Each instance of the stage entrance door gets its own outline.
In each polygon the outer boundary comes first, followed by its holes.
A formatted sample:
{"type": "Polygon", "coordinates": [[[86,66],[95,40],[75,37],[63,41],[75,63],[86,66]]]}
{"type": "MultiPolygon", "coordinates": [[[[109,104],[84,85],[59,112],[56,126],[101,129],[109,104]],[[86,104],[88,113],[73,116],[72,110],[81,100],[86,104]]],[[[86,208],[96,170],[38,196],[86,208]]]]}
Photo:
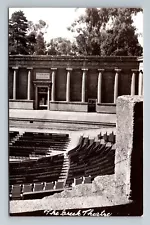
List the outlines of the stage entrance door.
{"type": "Polygon", "coordinates": [[[37,87],[38,89],[38,107],[36,107],[40,110],[47,110],[48,108],[48,87],[37,87]]]}
{"type": "Polygon", "coordinates": [[[88,112],[96,112],[96,99],[88,99],[88,112]]]}

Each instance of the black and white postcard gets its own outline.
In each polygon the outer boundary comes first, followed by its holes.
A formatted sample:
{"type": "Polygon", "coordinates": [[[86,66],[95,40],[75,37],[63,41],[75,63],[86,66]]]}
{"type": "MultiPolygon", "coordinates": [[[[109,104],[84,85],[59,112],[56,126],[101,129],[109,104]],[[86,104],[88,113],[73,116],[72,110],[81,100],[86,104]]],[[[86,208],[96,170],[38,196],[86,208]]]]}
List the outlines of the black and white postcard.
{"type": "Polygon", "coordinates": [[[9,118],[9,158],[8,162],[9,172],[9,216],[46,216],[100,217],[123,216],[143,216],[143,210],[143,10],[139,8],[9,8],[8,29],[8,74],[9,118]]]}

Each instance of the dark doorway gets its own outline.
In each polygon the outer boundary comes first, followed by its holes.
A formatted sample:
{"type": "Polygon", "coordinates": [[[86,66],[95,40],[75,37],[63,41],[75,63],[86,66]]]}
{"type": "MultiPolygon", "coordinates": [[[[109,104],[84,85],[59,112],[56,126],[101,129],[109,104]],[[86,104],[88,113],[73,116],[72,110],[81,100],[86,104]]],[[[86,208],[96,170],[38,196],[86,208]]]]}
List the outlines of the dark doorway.
{"type": "Polygon", "coordinates": [[[47,100],[48,94],[47,95],[48,91],[48,88],[46,87],[38,87],[38,109],[41,110],[47,110],[48,104],[47,100]]]}
{"type": "Polygon", "coordinates": [[[88,112],[96,112],[96,99],[88,99],[88,112]]]}

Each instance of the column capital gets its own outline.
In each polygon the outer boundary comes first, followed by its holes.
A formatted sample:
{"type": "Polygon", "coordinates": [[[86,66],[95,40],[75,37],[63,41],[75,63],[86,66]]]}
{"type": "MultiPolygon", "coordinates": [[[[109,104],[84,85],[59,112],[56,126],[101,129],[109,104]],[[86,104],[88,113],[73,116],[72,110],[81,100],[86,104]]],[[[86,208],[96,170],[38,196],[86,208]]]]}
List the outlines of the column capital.
{"type": "Polygon", "coordinates": [[[87,71],[88,71],[88,68],[83,68],[80,70],[87,71]]]}
{"type": "Polygon", "coordinates": [[[34,68],[32,67],[27,67],[27,70],[32,70],[34,68]]]}
{"type": "Polygon", "coordinates": [[[72,71],[74,69],[70,68],[66,68],[67,71],[72,71]]]}
{"type": "Polygon", "coordinates": [[[18,67],[12,67],[12,69],[16,70],[20,68],[18,67]]]}
{"type": "Polygon", "coordinates": [[[58,69],[56,68],[51,68],[51,70],[53,70],[54,71],[58,69]]]}
{"type": "Polygon", "coordinates": [[[99,72],[104,72],[106,70],[104,69],[98,69],[99,72]]]}
{"type": "Polygon", "coordinates": [[[114,72],[118,72],[118,73],[122,71],[122,69],[118,68],[113,69],[116,71],[114,72]]]}

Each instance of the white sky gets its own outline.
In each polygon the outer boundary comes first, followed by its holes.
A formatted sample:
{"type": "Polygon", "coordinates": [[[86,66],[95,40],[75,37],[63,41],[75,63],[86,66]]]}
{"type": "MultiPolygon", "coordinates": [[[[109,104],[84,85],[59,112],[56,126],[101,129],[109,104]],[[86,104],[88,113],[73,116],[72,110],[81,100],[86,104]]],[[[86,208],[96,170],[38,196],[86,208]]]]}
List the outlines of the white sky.
{"type": "MultiPolygon", "coordinates": [[[[33,21],[35,23],[39,21],[40,19],[45,21],[48,25],[47,33],[45,36],[45,40],[48,41],[52,38],[60,37],[64,37],[69,39],[73,39],[73,33],[67,30],[67,27],[71,25],[77,17],[85,12],[85,8],[80,8],[77,10],[74,8],[9,8],[9,19],[14,11],[22,10],[29,21],[33,21]]],[[[143,47],[143,15],[142,13],[138,13],[134,20],[135,25],[137,29],[137,32],[142,34],[142,36],[138,38],[140,43],[143,47]]]]}

